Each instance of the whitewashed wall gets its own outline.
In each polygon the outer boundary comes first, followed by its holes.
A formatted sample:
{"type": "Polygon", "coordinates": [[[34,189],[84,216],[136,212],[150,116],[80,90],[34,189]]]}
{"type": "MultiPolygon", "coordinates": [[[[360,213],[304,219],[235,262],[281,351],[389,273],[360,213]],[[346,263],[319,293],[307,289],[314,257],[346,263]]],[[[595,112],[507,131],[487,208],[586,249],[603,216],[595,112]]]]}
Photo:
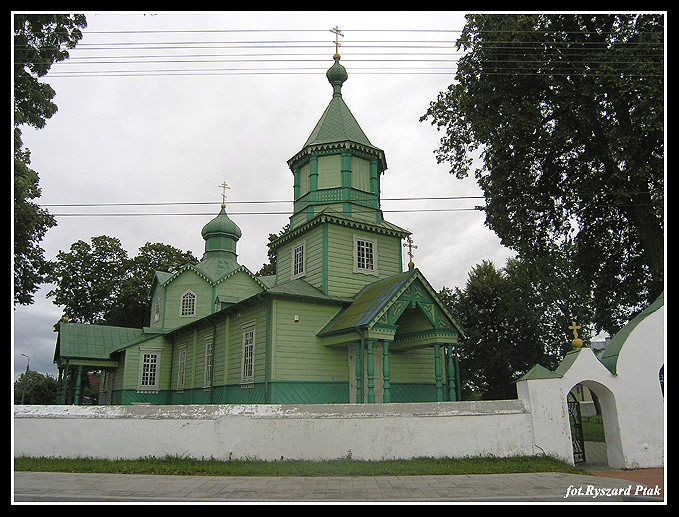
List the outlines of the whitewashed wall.
{"type": "Polygon", "coordinates": [[[90,457],[106,459],[175,456],[222,459],[255,458],[266,460],[291,459],[325,460],[346,457],[363,460],[398,459],[418,457],[457,457],[494,455],[500,457],[535,454],[531,430],[530,414],[521,400],[500,401],[357,405],[330,405],[112,406],[16,406],[14,418],[14,456],[90,457]]]}
{"type": "Polygon", "coordinates": [[[497,457],[546,454],[574,463],[566,399],[568,393],[578,382],[588,386],[600,399],[603,414],[609,466],[620,468],[651,468],[664,466],[665,400],[657,377],[665,357],[664,306],[647,317],[630,333],[619,356],[616,376],[607,370],[588,348],[580,350],[567,370],[559,377],[518,381],[518,400],[400,404],[322,405],[106,406],[16,406],[14,410],[14,456],[89,457],[107,459],[176,456],[197,458],[277,460],[281,458],[321,460],[348,457],[364,460],[405,459],[416,457],[460,457],[493,455],[497,457]]]}

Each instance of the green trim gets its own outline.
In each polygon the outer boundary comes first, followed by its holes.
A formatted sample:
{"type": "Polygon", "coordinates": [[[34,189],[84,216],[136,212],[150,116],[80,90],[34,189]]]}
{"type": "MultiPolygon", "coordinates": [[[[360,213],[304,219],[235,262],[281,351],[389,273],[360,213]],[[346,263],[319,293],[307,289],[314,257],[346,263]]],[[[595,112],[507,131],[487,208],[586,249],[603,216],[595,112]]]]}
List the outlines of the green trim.
{"type": "Polygon", "coordinates": [[[328,239],[328,224],[327,222],[322,225],[322,292],[327,295],[328,293],[328,276],[329,272],[328,255],[329,246],[328,239]]]}
{"type": "Polygon", "coordinates": [[[349,227],[381,234],[394,236],[404,238],[412,233],[388,222],[384,222],[378,225],[345,217],[338,213],[331,213],[323,211],[305,223],[285,233],[269,244],[271,248],[276,249],[290,240],[295,238],[302,233],[307,231],[317,224],[327,223],[327,222],[349,227]]]}

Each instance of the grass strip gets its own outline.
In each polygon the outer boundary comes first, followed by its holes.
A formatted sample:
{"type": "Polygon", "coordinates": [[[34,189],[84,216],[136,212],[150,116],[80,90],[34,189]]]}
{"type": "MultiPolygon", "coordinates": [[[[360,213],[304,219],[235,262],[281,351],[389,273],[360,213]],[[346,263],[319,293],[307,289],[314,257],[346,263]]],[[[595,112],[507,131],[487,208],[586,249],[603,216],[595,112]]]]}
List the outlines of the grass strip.
{"type": "Polygon", "coordinates": [[[177,475],[242,476],[366,476],[491,474],[537,472],[558,472],[584,474],[585,472],[561,460],[547,456],[520,456],[507,458],[485,457],[449,458],[418,458],[403,460],[366,461],[349,458],[321,461],[280,459],[275,461],[267,461],[255,459],[236,460],[195,459],[168,456],[163,458],[150,457],[133,460],[109,460],[90,458],[46,458],[20,457],[14,458],[14,471],[50,472],[109,473],[177,475]]]}

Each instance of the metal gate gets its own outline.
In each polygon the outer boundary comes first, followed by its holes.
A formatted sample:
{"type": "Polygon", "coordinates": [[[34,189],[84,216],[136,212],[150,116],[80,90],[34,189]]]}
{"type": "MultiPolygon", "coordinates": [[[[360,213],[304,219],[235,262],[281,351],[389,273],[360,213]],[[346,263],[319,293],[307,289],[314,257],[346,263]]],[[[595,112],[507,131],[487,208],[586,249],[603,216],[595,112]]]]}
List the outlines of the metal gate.
{"type": "Polygon", "coordinates": [[[582,425],[582,421],[579,403],[573,394],[569,392],[567,399],[569,418],[572,437],[574,457],[574,464],[586,463],[584,440],[582,425]]]}

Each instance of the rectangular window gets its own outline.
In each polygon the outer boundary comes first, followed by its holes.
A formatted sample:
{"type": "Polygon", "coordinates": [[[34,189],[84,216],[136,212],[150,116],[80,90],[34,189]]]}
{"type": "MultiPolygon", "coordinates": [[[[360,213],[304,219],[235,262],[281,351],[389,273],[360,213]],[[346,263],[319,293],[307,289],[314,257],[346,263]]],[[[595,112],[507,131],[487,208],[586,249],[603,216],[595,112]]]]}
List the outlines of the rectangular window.
{"type": "Polygon", "coordinates": [[[292,273],[291,278],[293,279],[298,278],[304,276],[305,272],[305,241],[296,245],[292,249],[292,273]]]}
{"type": "Polygon", "coordinates": [[[154,348],[140,348],[140,362],[138,386],[138,390],[158,390],[158,380],[160,360],[160,349],[154,348]]]}
{"type": "Polygon", "coordinates": [[[186,358],[186,349],[181,349],[179,352],[178,362],[177,377],[177,382],[176,386],[177,390],[183,390],[185,382],[186,358]]]}
{"type": "Polygon", "coordinates": [[[377,241],[373,239],[368,239],[354,235],[354,272],[378,275],[377,274],[377,241]]]}
{"type": "Polygon", "coordinates": [[[254,381],[254,356],[255,334],[255,327],[253,323],[247,326],[243,326],[242,358],[241,369],[241,383],[250,383],[254,381]]]}
{"type": "Polygon", "coordinates": [[[211,386],[212,366],[212,349],[213,345],[211,337],[205,337],[205,358],[204,365],[205,363],[204,374],[204,388],[208,388],[211,386]]]}

